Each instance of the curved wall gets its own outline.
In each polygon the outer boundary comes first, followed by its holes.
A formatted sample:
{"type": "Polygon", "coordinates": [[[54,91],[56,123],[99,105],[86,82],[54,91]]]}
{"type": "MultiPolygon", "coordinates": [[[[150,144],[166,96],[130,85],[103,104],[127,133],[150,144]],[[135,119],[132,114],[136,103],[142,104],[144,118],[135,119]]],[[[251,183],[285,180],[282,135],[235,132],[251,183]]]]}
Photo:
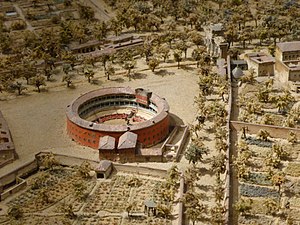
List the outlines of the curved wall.
{"type": "Polygon", "coordinates": [[[116,138],[116,142],[122,134],[130,130],[132,132],[138,134],[138,142],[142,144],[143,147],[148,147],[157,144],[167,137],[169,133],[169,126],[170,122],[169,115],[169,106],[165,100],[154,94],[151,97],[149,106],[141,104],[136,101],[135,91],[130,88],[105,88],[86,93],[75,100],[67,107],[67,132],[72,139],[82,145],[97,149],[99,142],[99,138],[108,135],[116,138]],[[111,125],[100,123],[95,123],[84,119],[89,117],[94,113],[102,109],[112,108],[115,106],[120,107],[133,108],[138,107],[142,110],[145,110],[153,116],[151,119],[130,125],[111,125]]]}

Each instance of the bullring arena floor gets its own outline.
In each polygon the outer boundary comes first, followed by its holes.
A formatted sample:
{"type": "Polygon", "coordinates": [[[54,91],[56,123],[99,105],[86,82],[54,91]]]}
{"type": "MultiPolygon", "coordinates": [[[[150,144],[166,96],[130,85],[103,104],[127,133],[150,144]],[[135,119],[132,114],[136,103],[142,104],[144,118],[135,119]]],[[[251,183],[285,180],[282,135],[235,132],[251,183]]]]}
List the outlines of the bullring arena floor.
{"type": "Polygon", "coordinates": [[[103,87],[128,86],[135,88],[143,87],[149,89],[160,96],[166,98],[170,106],[170,112],[178,122],[190,123],[194,120],[196,113],[193,103],[195,95],[198,91],[197,78],[195,70],[188,70],[173,68],[167,68],[167,75],[158,75],[154,74],[150,71],[143,71],[143,77],[129,81],[121,76],[116,77],[110,81],[107,81],[102,70],[95,75],[99,78],[99,85],[92,85],[83,80],[76,84],[76,89],[68,89],[60,83],[60,77],[53,77],[58,80],[53,85],[49,84],[46,91],[39,94],[35,92],[30,92],[25,96],[14,97],[8,101],[0,101],[0,108],[10,127],[19,159],[14,163],[0,169],[0,176],[4,174],[8,170],[16,168],[18,164],[22,164],[33,157],[35,153],[42,151],[50,151],[92,159],[96,159],[99,152],[86,147],[80,146],[70,140],[67,135],[66,130],[66,118],[65,114],[67,105],[80,95],[92,90],[103,87]]]}
{"type": "MultiPolygon", "coordinates": [[[[127,109],[121,108],[114,108],[116,109],[106,110],[102,110],[87,118],[84,119],[90,121],[94,121],[98,118],[103,117],[108,115],[119,114],[130,114],[132,110],[132,108],[125,108],[127,109]]],[[[148,113],[145,111],[141,110],[137,110],[137,112],[135,115],[135,117],[139,117],[145,119],[143,120],[148,120],[152,118],[153,116],[153,114],[148,113]]],[[[110,120],[103,122],[104,124],[117,125],[126,125],[126,120],[124,119],[112,119],[114,120],[110,120]]],[[[130,120],[130,124],[134,124],[139,123],[139,122],[132,119],[130,120]]]]}

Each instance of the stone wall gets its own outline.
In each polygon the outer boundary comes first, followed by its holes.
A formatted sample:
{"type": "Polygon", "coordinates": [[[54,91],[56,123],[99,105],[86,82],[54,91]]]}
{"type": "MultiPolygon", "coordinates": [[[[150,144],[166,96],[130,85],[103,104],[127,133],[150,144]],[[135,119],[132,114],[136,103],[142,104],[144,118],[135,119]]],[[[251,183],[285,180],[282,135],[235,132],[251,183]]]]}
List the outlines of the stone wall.
{"type": "Polygon", "coordinates": [[[236,131],[241,131],[243,127],[246,127],[247,128],[247,132],[251,134],[256,134],[260,131],[259,130],[263,129],[269,132],[271,136],[271,137],[278,138],[288,138],[289,136],[289,132],[294,132],[297,136],[298,139],[300,139],[300,129],[294,128],[284,127],[269,125],[258,124],[248,123],[237,121],[231,121],[230,124],[231,128],[238,130],[236,131]]]}
{"type": "Polygon", "coordinates": [[[11,195],[16,193],[23,189],[27,186],[27,181],[23,179],[19,178],[15,179],[17,180],[17,184],[1,193],[1,198],[0,200],[2,201],[11,195]]]}
{"type": "Polygon", "coordinates": [[[0,178],[0,183],[2,187],[12,183],[15,182],[18,177],[22,177],[35,171],[38,169],[37,161],[34,159],[31,160],[8,173],[1,177],[0,178]]]}

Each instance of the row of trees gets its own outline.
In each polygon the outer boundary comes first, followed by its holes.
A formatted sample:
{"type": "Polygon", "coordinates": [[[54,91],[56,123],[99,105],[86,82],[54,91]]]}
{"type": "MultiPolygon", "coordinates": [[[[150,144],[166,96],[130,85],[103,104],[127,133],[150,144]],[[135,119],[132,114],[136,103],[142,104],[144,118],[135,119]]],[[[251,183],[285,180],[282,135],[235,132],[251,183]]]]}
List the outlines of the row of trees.
{"type": "Polygon", "coordinates": [[[185,178],[188,190],[184,198],[186,209],[186,215],[194,224],[198,221],[208,221],[213,224],[223,224],[225,209],[223,205],[224,191],[224,184],[222,177],[226,169],[226,153],[228,149],[227,140],[228,139],[226,127],[227,112],[225,102],[227,101],[228,89],[228,82],[225,77],[222,77],[215,73],[213,69],[211,60],[205,51],[201,49],[198,60],[200,65],[199,72],[199,93],[194,102],[198,110],[198,114],[195,124],[190,126],[191,136],[191,142],[185,153],[186,159],[193,165],[185,171],[185,178]],[[212,175],[215,176],[215,181],[212,189],[214,194],[215,203],[213,207],[208,207],[202,203],[204,198],[201,194],[196,194],[199,190],[197,187],[197,183],[201,176],[200,169],[198,166],[198,162],[204,163],[204,155],[209,155],[213,154],[215,155],[209,158],[212,175]],[[202,133],[206,128],[206,132],[214,133],[214,140],[216,152],[212,153],[210,148],[209,150],[204,141],[205,139],[202,133]]]}

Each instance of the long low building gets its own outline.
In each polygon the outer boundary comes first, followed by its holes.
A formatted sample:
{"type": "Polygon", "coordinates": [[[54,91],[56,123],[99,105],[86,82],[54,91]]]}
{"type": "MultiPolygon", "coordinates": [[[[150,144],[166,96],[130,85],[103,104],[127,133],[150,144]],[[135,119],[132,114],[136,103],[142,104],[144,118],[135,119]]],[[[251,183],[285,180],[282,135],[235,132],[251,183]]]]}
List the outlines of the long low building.
{"type": "Polygon", "coordinates": [[[8,125],[1,112],[0,110],[0,167],[1,167],[9,163],[13,162],[14,159],[15,161],[16,155],[15,148],[11,135],[8,125]]]}

